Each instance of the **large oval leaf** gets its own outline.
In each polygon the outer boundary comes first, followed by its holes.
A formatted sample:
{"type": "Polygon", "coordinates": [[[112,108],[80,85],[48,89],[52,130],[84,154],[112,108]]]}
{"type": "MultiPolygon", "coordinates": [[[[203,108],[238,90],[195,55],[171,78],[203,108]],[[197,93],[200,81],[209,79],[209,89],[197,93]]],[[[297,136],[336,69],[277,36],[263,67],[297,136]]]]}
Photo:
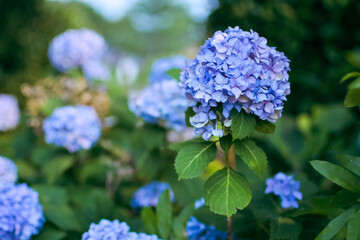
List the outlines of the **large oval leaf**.
{"type": "Polygon", "coordinates": [[[215,173],[209,178],[205,184],[204,192],[204,196],[206,204],[210,206],[210,210],[215,213],[228,216],[229,217],[236,213],[237,209],[242,209],[246,207],[250,202],[251,198],[251,192],[249,184],[245,177],[241,174],[233,170],[229,167],[220,170],[215,173]]]}
{"type": "Polygon", "coordinates": [[[315,240],[328,240],[335,236],[342,228],[347,222],[353,212],[356,211],[357,207],[353,207],[345,211],[330,222],[320,233],[316,238],[315,240]]]}
{"type": "Polygon", "coordinates": [[[256,122],[255,118],[251,116],[243,111],[239,113],[235,113],[232,117],[232,122],[231,126],[232,134],[234,139],[238,139],[240,140],[245,138],[251,135],[255,129],[256,122]]]}
{"type": "Polygon", "coordinates": [[[215,142],[206,142],[202,143],[197,143],[185,146],[179,152],[175,160],[175,168],[180,180],[181,179],[194,178],[199,176],[203,172],[210,162],[214,160],[216,156],[217,150],[215,142]]]}
{"type": "Polygon", "coordinates": [[[258,176],[262,176],[262,174],[266,171],[267,167],[267,159],[266,155],[263,150],[256,145],[254,141],[247,139],[246,140],[240,141],[236,141],[235,144],[235,153],[247,164],[249,168],[255,172],[258,176]]]}
{"type": "Polygon", "coordinates": [[[350,191],[360,193],[360,180],[354,175],[347,170],[334,164],[324,161],[315,160],[310,162],[314,169],[317,171],[329,180],[342,187],[350,191]]]}

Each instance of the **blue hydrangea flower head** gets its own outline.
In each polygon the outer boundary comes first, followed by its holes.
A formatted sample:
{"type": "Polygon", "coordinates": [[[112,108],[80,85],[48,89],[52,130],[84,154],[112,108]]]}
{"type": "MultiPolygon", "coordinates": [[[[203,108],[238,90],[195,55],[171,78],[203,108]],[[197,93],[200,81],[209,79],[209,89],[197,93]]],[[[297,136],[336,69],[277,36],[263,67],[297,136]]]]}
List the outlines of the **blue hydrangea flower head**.
{"type": "Polygon", "coordinates": [[[14,162],[9,159],[5,157],[0,156],[0,183],[5,183],[3,184],[10,183],[15,183],[17,180],[17,167],[14,163],[14,162]]]}
{"type": "Polygon", "coordinates": [[[117,220],[111,221],[103,219],[97,224],[91,223],[89,230],[82,235],[82,240],[103,240],[107,239],[112,240],[161,240],[155,235],[148,235],[143,233],[139,233],[129,232],[130,228],[125,222],[120,222],[117,220]]]}
{"type": "Polygon", "coordinates": [[[266,180],[267,187],[265,191],[266,194],[272,193],[281,197],[281,206],[284,208],[288,208],[292,207],[297,208],[299,207],[298,202],[295,200],[301,200],[302,198],[302,193],[299,191],[300,187],[300,182],[295,180],[294,179],[292,175],[287,175],[281,172],[279,172],[273,177],[275,178],[270,178],[266,180]]]}
{"type": "Polygon", "coordinates": [[[164,182],[159,182],[155,181],[151,183],[143,186],[141,188],[136,191],[131,201],[131,204],[133,208],[151,207],[153,207],[157,206],[158,200],[161,194],[164,190],[169,189],[171,201],[173,202],[175,201],[174,194],[169,184],[164,182]]]}
{"type": "Polygon", "coordinates": [[[45,221],[42,209],[39,200],[38,193],[31,189],[25,184],[21,184],[17,185],[13,184],[0,184],[0,239],[9,240],[27,240],[31,239],[31,236],[38,234],[45,221]]]}
{"type": "Polygon", "coordinates": [[[190,120],[191,125],[195,128],[194,133],[197,135],[202,135],[205,140],[209,140],[211,136],[223,136],[223,129],[217,129],[218,121],[225,127],[231,126],[231,122],[230,111],[235,108],[238,112],[242,110],[255,115],[261,119],[273,122],[280,118],[283,108],[283,103],[290,92],[290,87],[288,71],[290,71],[289,65],[289,61],[283,53],[276,50],[275,47],[269,47],[265,38],[260,36],[254,31],[247,32],[242,30],[238,27],[233,28],[229,27],[225,32],[217,31],[211,39],[210,37],[200,49],[195,59],[190,61],[180,77],[181,85],[189,99],[196,101],[197,105],[193,107],[195,114],[190,120]]]}
{"type": "Polygon", "coordinates": [[[101,61],[105,54],[108,48],[106,42],[103,37],[94,31],[89,29],[72,29],[68,30],[61,34],[55,37],[50,44],[48,54],[51,64],[57,69],[62,72],[65,72],[79,67],[81,68],[85,66],[88,62],[101,61]]]}
{"type": "Polygon", "coordinates": [[[130,110],[138,116],[143,118],[146,122],[159,124],[177,131],[181,131],[186,128],[185,113],[189,105],[189,101],[180,88],[176,79],[162,81],[151,84],[138,94],[134,94],[130,97],[129,106],[130,110]]]}
{"type": "Polygon", "coordinates": [[[15,128],[18,124],[20,116],[20,111],[18,105],[17,99],[14,96],[6,94],[0,94],[0,131],[6,131],[15,128]]]}
{"type": "Polygon", "coordinates": [[[148,235],[144,233],[141,233],[137,234],[139,233],[130,232],[127,237],[127,238],[124,239],[129,240],[161,240],[155,235],[148,235]]]}
{"type": "Polygon", "coordinates": [[[57,146],[65,147],[70,152],[75,152],[82,149],[90,149],[97,141],[101,134],[101,123],[93,107],[87,106],[80,105],[76,106],[66,106],[55,109],[51,116],[44,120],[43,126],[46,142],[50,144],[54,144],[57,146]]]}
{"type": "Polygon", "coordinates": [[[195,217],[191,217],[186,226],[186,233],[189,240],[226,240],[227,238],[227,233],[222,231],[216,230],[214,226],[207,226],[203,223],[199,222],[195,217]]]}
{"type": "Polygon", "coordinates": [[[174,56],[161,58],[155,61],[152,66],[149,76],[149,82],[152,83],[160,81],[169,80],[173,79],[173,77],[168,74],[169,71],[173,69],[177,69],[182,70],[186,67],[186,59],[184,56],[180,55],[176,55],[174,56]]]}
{"type": "Polygon", "coordinates": [[[128,239],[126,238],[129,233],[129,226],[124,222],[121,223],[117,220],[111,221],[104,219],[102,219],[98,224],[92,223],[90,226],[89,230],[82,235],[82,240],[97,240],[110,239],[115,240],[128,239]]]}

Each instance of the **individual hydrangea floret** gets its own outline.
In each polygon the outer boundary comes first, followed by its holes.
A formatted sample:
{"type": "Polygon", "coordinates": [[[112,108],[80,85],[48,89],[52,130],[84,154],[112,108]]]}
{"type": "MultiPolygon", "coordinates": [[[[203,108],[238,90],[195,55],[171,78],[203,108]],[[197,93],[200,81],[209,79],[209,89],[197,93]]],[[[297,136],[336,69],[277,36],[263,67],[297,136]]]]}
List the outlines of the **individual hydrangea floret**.
{"type": "Polygon", "coordinates": [[[13,184],[0,184],[0,239],[9,240],[30,240],[32,235],[38,234],[45,221],[42,209],[39,200],[38,193],[31,189],[25,184],[21,184],[17,185],[13,184]]]}
{"type": "Polygon", "coordinates": [[[100,63],[104,57],[106,53],[108,48],[106,42],[103,37],[94,31],[89,29],[70,29],[59,35],[54,38],[51,43],[49,47],[48,54],[51,64],[57,69],[62,72],[66,72],[70,70],[78,68],[82,68],[83,70],[88,69],[96,63],[100,63]]]}
{"type": "Polygon", "coordinates": [[[198,199],[200,200],[195,201],[194,206],[195,210],[196,210],[204,206],[205,204],[205,199],[203,198],[198,199]]]}
{"type": "Polygon", "coordinates": [[[6,94],[0,94],[0,131],[6,131],[15,128],[18,124],[20,116],[20,111],[18,105],[17,99],[14,96],[6,94]]]}
{"type": "Polygon", "coordinates": [[[51,116],[46,119],[43,124],[43,129],[45,133],[45,138],[47,143],[67,148],[69,152],[75,152],[82,149],[90,149],[97,141],[101,134],[101,123],[93,107],[87,106],[80,105],[76,106],[66,106],[55,109],[51,116]]]}
{"type": "Polygon", "coordinates": [[[160,81],[164,81],[173,79],[173,77],[168,73],[173,69],[183,70],[185,68],[186,64],[186,59],[184,56],[180,55],[176,55],[174,56],[161,58],[155,61],[152,66],[149,76],[149,82],[152,83],[160,81]]]}
{"type": "Polygon", "coordinates": [[[138,116],[143,118],[146,122],[159,124],[177,131],[181,131],[186,128],[185,113],[189,105],[189,101],[184,94],[178,85],[178,83],[175,79],[152,83],[138,94],[134,94],[130,97],[129,108],[138,116]]]}
{"type": "Polygon", "coordinates": [[[279,172],[273,177],[275,178],[270,178],[266,180],[267,187],[265,191],[266,194],[272,193],[281,197],[281,206],[284,208],[288,208],[292,207],[297,208],[299,207],[298,202],[295,200],[301,200],[302,198],[302,193],[299,191],[300,187],[300,182],[295,180],[294,179],[292,175],[287,175],[281,172],[279,172]]]}
{"type": "Polygon", "coordinates": [[[259,36],[255,31],[246,32],[237,27],[233,28],[229,27],[225,32],[217,31],[212,38],[209,38],[201,48],[195,59],[190,61],[180,77],[181,85],[189,99],[195,100],[197,104],[193,108],[195,115],[189,119],[196,135],[202,135],[205,140],[209,140],[211,136],[223,136],[223,129],[218,127],[219,123],[224,127],[231,126],[230,110],[234,109],[240,113],[242,109],[257,116],[261,119],[273,122],[280,118],[283,108],[283,103],[290,92],[290,85],[288,81],[289,61],[283,53],[278,51],[273,47],[269,47],[265,38],[259,36]]]}
{"type": "Polygon", "coordinates": [[[164,182],[159,182],[155,181],[151,183],[143,186],[139,189],[136,192],[133,197],[131,201],[131,204],[133,208],[151,207],[153,207],[157,206],[158,200],[161,194],[164,190],[169,189],[171,201],[173,202],[175,201],[174,194],[169,184],[164,182]]]}
{"type": "Polygon", "coordinates": [[[0,156],[0,182],[1,184],[14,183],[17,181],[17,167],[14,163],[14,162],[9,159],[5,157],[0,156]]]}
{"type": "Polygon", "coordinates": [[[227,233],[222,231],[217,230],[214,226],[207,226],[203,223],[199,222],[195,217],[191,217],[186,226],[186,233],[189,240],[226,240],[227,238],[227,233]]]}
{"type": "Polygon", "coordinates": [[[143,233],[139,233],[129,232],[130,228],[125,222],[119,222],[118,220],[110,221],[103,218],[98,224],[92,223],[90,226],[89,230],[82,235],[82,240],[103,240],[107,239],[116,240],[161,240],[155,235],[148,235],[143,233]]]}

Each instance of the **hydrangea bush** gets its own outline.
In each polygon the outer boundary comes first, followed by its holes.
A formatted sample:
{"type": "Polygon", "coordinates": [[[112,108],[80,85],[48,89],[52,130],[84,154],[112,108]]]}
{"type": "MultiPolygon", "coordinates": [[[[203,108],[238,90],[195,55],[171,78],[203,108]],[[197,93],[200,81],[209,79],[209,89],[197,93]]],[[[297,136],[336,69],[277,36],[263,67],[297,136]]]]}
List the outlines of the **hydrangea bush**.
{"type": "Polygon", "coordinates": [[[20,117],[20,111],[18,105],[17,99],[13,96],[8,94],[0,94],[0,131],[6,131],[15,128],[18,124],[20,117]]]}
{"type": "Polygon", "coordinates": [[[45,221],[42,209],[39,200],[38,193],[31,189],[25,184],[21,184],[17,185],[13,184],[4,184],[0,183],[0,238],[6,240],[14,239],[15,240],[29,240],[34,235],[38,234],[45,221]]]}
{"type": "Polygon", "coordinates": [[[46,119],[43,124],[43,128],[45,135],[46,142],[50,144],[54,144],[57,146],[65,147],[69,152],[75,152],[84,149],[86,150],[92,147],[98,140],[101,134],[101,123],[93,107],[80,105],[76,106],[66,106],[55,109],[51,116],[46,119]]]}

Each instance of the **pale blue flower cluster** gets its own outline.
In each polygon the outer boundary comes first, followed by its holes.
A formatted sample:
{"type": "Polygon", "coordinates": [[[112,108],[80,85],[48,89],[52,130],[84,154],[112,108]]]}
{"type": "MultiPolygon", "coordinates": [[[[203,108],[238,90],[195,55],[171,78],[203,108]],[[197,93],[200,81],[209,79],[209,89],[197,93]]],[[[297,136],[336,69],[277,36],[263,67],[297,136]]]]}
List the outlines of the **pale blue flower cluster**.
{"type": "Polygon", "coordinates": [[[65,147],[70,152],[75,152],[82,149],[90,149],[97,141],[101,134],[101,123],[93,107],[87,106],[80,105],[76,106],[66,106],[55,109],[51,116],[44,120],[43,126],[46,142],[50,144],[54,144],[57,146],[65,147]]]}
{"type": "Polygon", "coordinates": [[[174,194],[169,184],[164,182],[159,182],[155,181],[151,183],[143,186],[136,191],[131,201],[132,208],[153,207],[157,206],[157,205],[159,198],[163,191],[164,191],[169,188],[171,201],[173,202],[175,201],[174,194]]]}
{"type": "Polygon", "coordinates": [[[108,48],[107,44],[103,37],[94,31],[89,29],[70,29],[55,37],[52,41],[49,47],[48,54],[51,64],[57,69],[62,72],[66,72],[73,69],[81,68],[88,79],[99,79],[104,80],[109,77],[109,71],[103,64],[103,59],[108,48]]]}
{"type": "Polygon", "coordinates": [[[129,106],[130,110],[138,116],[142,117],[146,122],[159,124],[177,131],[181,131],[186,128],[185,113],[189,105],[189,101],[184,94],[178,85],[178,82],[174,79],[156,82],[148,86],[138,94],[134,94],[130,97],[129,106]]]}
{"type": "Polygon", "coordinates": [[[121,223],[117,220],[111,221],[103,219],[97,224],[91,223],[89,230],[82,235],[82,240],[103,240],[107,239],[112,240],[160,240],[156,235],[148,235],[143,233],[139,233],[129,232],[130,228],[125,222],[121,222],[121,223]]]}
{"type": "Polygon", "coordinates": [[[0,184],[0,239],[7,240],[30,240],[32,235],[38,234],[45,221],[42,209],[39,200],[38,193],[31,189],[25,184],[0,184]]]}
{"type": "Polygon", "coordinates": [[[15,183],[17,180],[17,167],[14,163],[14,162],[7,158],[2,156],[0,156],[0,184],[15,183]]]}
{"type": "Polygon", "coordinates": [[[160,81],[170,80],[174,78],[168,73],[168,72],[173,69],[183,70],[186,66],[186,59],[184,56],[180,55],[176,55],[174,56],[161,58],[155,61],[152,66],[149,76],[149,82],[152,83],[160,81]]]}
{"type": "Polygon", "coordinates": [[[275,178],[270,178],[266,180],[267,187],[265,191],[266,194],[272,193],[281,197],[281,206],[284,208],[288,208],[292,207],[297,208],[299,207],[298,202],[295,200],[301,200],[302,198],[302,193],[299,191],[300,187],[300,182],[295,180],[294,179],[292,175],[287,175],[281,172],[279,172],[273,177],[275,178]]]}
{"type": "Polygon", "coordinates": [[[195,217],[191,217],[186,226],[186,233],[189,240],[226,240],[227,238],[227,233],[222,231],[216,230],[214,226],[207,226],[203,223],[199,222],[195,217]]]}
{"type": "Polygon", "coordinates": [[[15,128],[18,124],[20,116],[20,111],[18,105],[17,99],[14,96],[6,94],[0,94],[0,131],[6,131],[15,128]]]}
{"type": "Polygon", "coordinates": [[[195,127],[195,135],[202,135],[205,140],[209,140],[211,136],[223,136],[223,130],[218,128],[218,122],[225,127],[231,126],[231,120],[230,111],[235,108],[238,112],[242,109],[259,117],[260,119],[275,122],[281,115],[283,108],[283,103],[290,92],[290,87],[288,71],[290,71],[289,65],[289,61],[283,53],[276,50],[275,47],[269,47],[265,38],[261,37],[255,32],[251,31],[249,32],[241,30],[237,27],[233,28],[229,27],[225,32],[217,31],[211,39],[210,37],[201,48],[195,59],[190,61],[186,69],[180,75],[181,85],[189,99],[197,101],[197,104],[193,108],[196,115],[190,118],[191,125],[195,127]]]}

